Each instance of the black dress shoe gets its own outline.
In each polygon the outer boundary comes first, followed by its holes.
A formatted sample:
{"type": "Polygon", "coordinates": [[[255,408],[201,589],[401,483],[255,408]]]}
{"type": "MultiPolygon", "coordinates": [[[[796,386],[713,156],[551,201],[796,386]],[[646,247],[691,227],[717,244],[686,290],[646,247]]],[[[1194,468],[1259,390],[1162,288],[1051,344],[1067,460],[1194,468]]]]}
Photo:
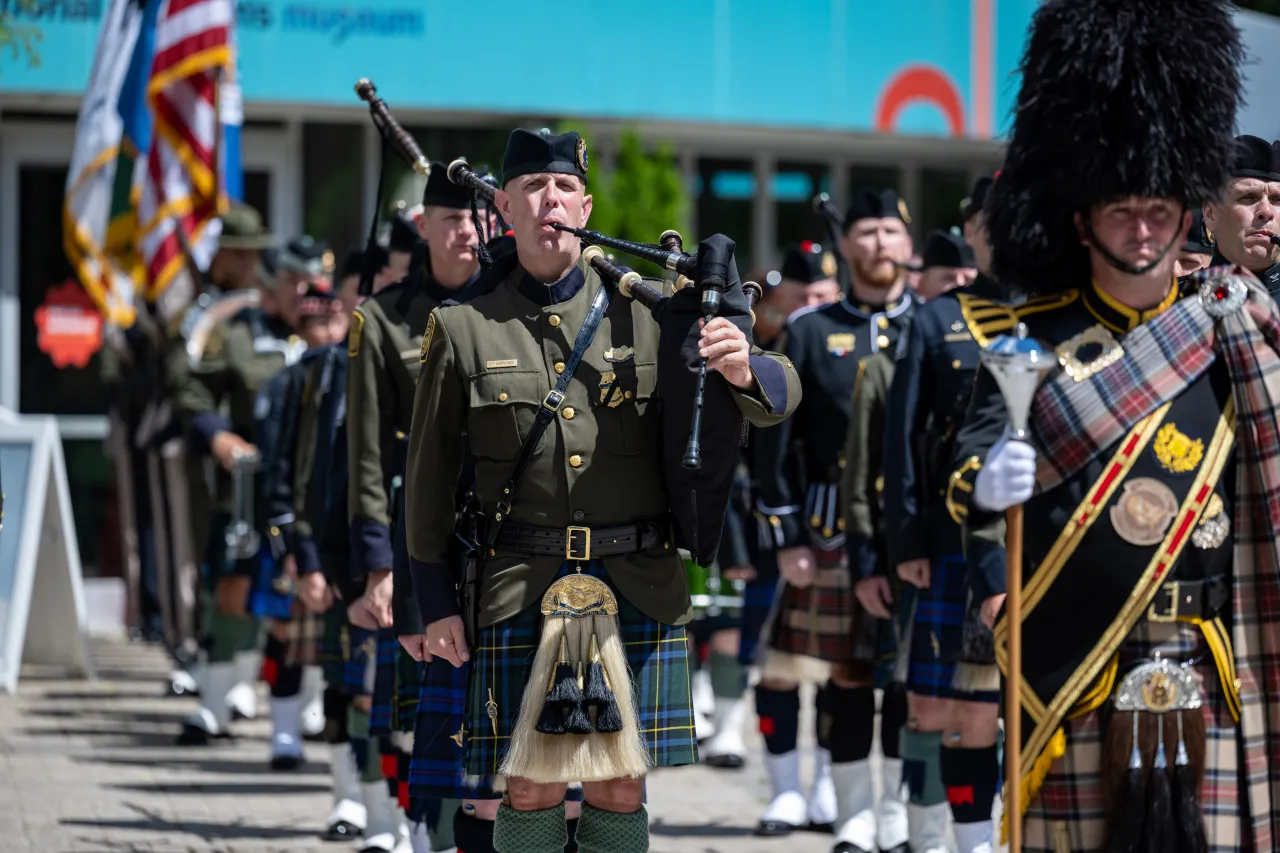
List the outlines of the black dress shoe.
{"type": "MultiPolygon", "coordinates": [[[[841,842],[833,846],[832,853],[870,853],[870,852],[850,842],[841,842]]],[[[893,849],[897,851],[898,847],[893,849]]],[[[907,853],[911,853],[908,849],[907,853]]]]}
{"type": "Polygon", "coordinates": [[[835,835],[835,827],[833,823],[815,823],[812,820],[802,828],[807,832],[832,835],[835,835]]]}
{"type": "Polygon", "coordinates": [[[333,842],[346,841],[350,841],[362,836],[363,830],[355,825],[344,820],[339,820],[329,826],[322,836],[324,840],[333,842]]]}
{"type": "Polygon", "coordinates": [[[199,726],[184,722],[182,731],[175,740],[176,744],[182,746],[205,746],[216,740],[231,740],[230,732],[225,732],[218,734],[212,734],[199,726]]]}
{"type": "Polygon", "coordinates": [[[913,853],[907,841],[902,843],[887,850],[882,850],[881,853],[913,853]]]}
{"type": "Polygon", "coordinates": [[[724,769],[742,769],[745,765],[745,759],[741,756],[734,754],[726,754],[724,755],[708,756],[702,760],[702,763],[715,768],[724,769]]]}
{"type": "Polygon", "coordinates": [[[754,831],[754,835],[758,837],[782,837],[787,836],[803,828],[803,825],[797,825],[777,820],[766,820],[762,819],[758,823],[754,831]]]}
{"type": "Polygon", "coordinates": [[[304,762],[303,756],[285,755],[272,756],[270,763],[271,770],[282,771],[290,771],[298,769],[304,762]]]}

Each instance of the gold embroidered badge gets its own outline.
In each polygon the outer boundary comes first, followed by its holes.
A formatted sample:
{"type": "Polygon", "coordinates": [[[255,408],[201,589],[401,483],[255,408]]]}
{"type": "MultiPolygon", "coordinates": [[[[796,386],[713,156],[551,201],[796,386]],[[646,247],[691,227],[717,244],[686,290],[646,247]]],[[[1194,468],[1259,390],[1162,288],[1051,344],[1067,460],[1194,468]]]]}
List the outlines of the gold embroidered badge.
{"type": "Polygon", "coordinates": [[[422,339],[420,354],[420,363],[425,364],[427,360],[429,350],[435,327],[435,314],[429,315],[427,326],[422,339]]]}
{"type": "Polygon", "coordinates": [[[1065,342],[1056,349],[1060,364],[1069,377],[1078,382],[1089,377],[1111,365],[1125,354],[1122,347],[1106,328],[1100,325],[1095,325],[1065,342]]]}
{"type": "Polygon", "coordinates": [[[1162,426],[1158,431],[1153,442],[1153,451],[1161,466],[1171,473],[1180,474],[1188,473],[1195,470],[1203,459],[1204,447],[1203,440],[1193,439],[1178,430],[1174,423],[1170,422],[1162,426]]]}
{"type": "Polygon", "coordinates": [[[364,322],[364,316],[361,312],[357,311],[352,313],[348,342],[348,355],[353,358],[358,355],[362,338],[362,333],[364,322]]]}
{"type": "Polygon", "coordinates": [[[1120,537],[1131,544],[1144,547],[1158,544],[1162,541],[1171,522],[1178,512],[1178,502],[1172,490],[1158,479],[1142,477],[1126,482],[1122,495],[1110,511],[1112,525],[1120,537]]]}
{"type": "Polygon", "coordinates": [[[852,333],[838,333],[828,335],[826,345],[827,351],[832,354],[838,356],[844,356],[853,351],[856,341],[856,336],[852,333]]]}
{"type": "Polygon", "coordinates": [[[624,400],[624,394],[618,384],[615,372],[607,372],[602,374],[598,385],[600,392],[599,402],[611,408],[615,408],[621,405],[624,400]]]}

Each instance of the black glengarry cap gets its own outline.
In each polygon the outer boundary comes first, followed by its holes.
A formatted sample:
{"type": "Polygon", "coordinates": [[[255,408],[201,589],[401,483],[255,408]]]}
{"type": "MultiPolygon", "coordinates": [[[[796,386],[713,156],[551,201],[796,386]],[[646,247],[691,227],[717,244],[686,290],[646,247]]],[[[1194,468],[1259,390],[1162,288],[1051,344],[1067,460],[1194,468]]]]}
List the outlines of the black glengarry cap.
{"type": "Polygon", "coordinates": [[[912,221],[905,202],[894,189],[876,189],[862,188],[854,191],[851,203],[847,209],[843,224],[845,232],[858,220],[870,218],[897,218],[909,225],[912,221]]]}
{"type": "Polygon", "coordinates": [[[424,207],[435,206],[458,209],[470,209],[470,193],[467,188],[451,181],[447,174],[447,164],[433,161],[429,177],[423,192],[422,203],[424,207]]]}
{"type": "Polygon", "coordinates": [[[512,179],[525,175],[539,173],[572,174],[586,181],[588,170],[586,143],[578,133],[573,131],[558,135],[517,128],[510,134],[503,159],[502,180],[503,187],[512,179]]]}
{"type": "Polygon", "coordinates": [[[834,255],[819,244],[810,241],[806,241],[798,246],[787,247],[779,271],[781,279],[796,281],[806,284],[827,279],[834,279],[838,268],[834,255]]]}
{"type": "Polygon", "coordinates": [[[922,255],[921,270],[927,270],[933,267],[962,268],[976,268],[976,262],[972,248],[962,237],[948,231],[932,230],[928,236],[922,255]]]}
{"type": "Polygon", "coordinates": [[[1235,138],[1236,148],[1230,172],[1231,178],[1255,178],[1270,182],[1275,181],[1280,182],[1280,142],[1269,142],[1253,135],[1242,135],[1235,138]]]}

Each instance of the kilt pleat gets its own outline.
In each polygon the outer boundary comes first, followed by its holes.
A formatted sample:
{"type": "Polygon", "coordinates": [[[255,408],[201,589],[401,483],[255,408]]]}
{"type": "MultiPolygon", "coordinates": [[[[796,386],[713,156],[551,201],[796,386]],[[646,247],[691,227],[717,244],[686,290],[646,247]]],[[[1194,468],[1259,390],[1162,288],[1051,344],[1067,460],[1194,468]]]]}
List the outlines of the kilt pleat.
{"type": "Polygon", "coordinates": [[[400,645],[393,629],[379,629],[376,633],[376,644],[375,673],[370,716],[370,735],[374,737],[388,737],[392,731],[393,713],[396,697],[396,675],[399,657],[400,645]]]}
{"type": "Polygon", "coordinates": [[[813,583],[804,589],[788,583],[781,584],[769,631],[768,646],[781,652],[814,658],[832,663],[842,663],[850,660],[850,638],[856,605],[851,580],[843,549],[829,550],[815,549],[817,563],[813,583]]]}
{"type": "MultiPolygon", "coordinates": [[[[1210,853],[1225,853],[1241,849],[1241,821],[1237,726],[1227,706],[1211,653],[1199,627],[1187,623],[1154,624],[1141,622],[1119,648],[1120,671],[1124,673],[1128,664],[1152,657],[1156,652],[1174,661],[1197,661],[1193,665],[1204,701],[1201,711],[1206,725],[1206,776],[1201,788],[1201,801],[1210,853]]],[[[1065,722],[1066,755],[1054,762],[1042,788],[1027,810],[1024,833],[1024,853],[1055,853],[1062,848],[1074,851],[1104,851],[1108,838],[1107,813],[1102,773],[1104,735],[1102,708],[1065,722]]]]}
{"type": "Polygon", "coordinates": [[[395,694],[395,702],[392,712],[392,730],[405,733],[415,731],[415,722],[422,680],[423,664],[413,659],[400,645],[397,650],[395,694]]]}
{"type": "MultiPolygon", "coordinates": [[[[694,765],[698,759],[689,680],[690,668],[686,628],[658,622],[643,614],[615,590],[619,603],[618,624],[631,674],[641,733],[645,741],[652,767],[694,765]]],[[[505,756],[539,642],[542,618],[536,603],[516,616],[482,630],[473,658],[468,701],[465,762],[468,776],[494,777],[505,756]],[[498,710],[492,721],[485,711],[491,697],[498,710]]],[[[597,559],[583,564],[583,572],[607,580],[602,564],[597,559]]],[[[572,573],[579,563],[565,563],[557,577],[572,573]]]]}

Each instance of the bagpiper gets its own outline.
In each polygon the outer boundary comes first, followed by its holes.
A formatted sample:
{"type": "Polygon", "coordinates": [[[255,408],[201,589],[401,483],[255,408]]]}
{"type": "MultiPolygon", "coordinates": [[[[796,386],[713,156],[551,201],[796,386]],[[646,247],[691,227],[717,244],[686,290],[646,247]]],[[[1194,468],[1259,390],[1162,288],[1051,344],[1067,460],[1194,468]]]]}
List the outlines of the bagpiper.
{"type": "MultiPolygon", "coordinates": [[[[663,370],[686,370],[685,343],[708,361],[706,384],[720,390],[735,419],[769,426],[789,416],[801,394],[793,369],[783,357],[751,347],[741,328],[725,316],[680,332],[671,350],[660,350],[660,326],[648,309],[613,292],[575,238],[555,226],[583,228],[591,213],[586,142],[574,131],[557,135],[517,129],[509,137],[495,206],[513,229],[515,252],[491,270],[478,297],[433,311],[422,341],[407,474],[407,528],[415,591],[433,655],[458,667],[471,662],[461,770],[472,776],[498,776],[505,793],[494,827],[493,846],[500,853],[562,853],[568,840],[564,802],[567,783],[582,781],[585,798],[575,836],[581,853],[644,853],[650,833],[643,799],[648,769],[696,763],[686,630],[691,604],[663,476],[663,417],[677,401],[661,399],[663,370]],[[448,564],[457,518],[454,489],[468,450],[475,458],[475,500],[480,509],[484,543],[468,614],[475,624],[469,637],[448,564]]],[[[723,240],[698,263],[718,257],[725,266],[694,275],[722,275],[732,259],[723,240]]]]}

